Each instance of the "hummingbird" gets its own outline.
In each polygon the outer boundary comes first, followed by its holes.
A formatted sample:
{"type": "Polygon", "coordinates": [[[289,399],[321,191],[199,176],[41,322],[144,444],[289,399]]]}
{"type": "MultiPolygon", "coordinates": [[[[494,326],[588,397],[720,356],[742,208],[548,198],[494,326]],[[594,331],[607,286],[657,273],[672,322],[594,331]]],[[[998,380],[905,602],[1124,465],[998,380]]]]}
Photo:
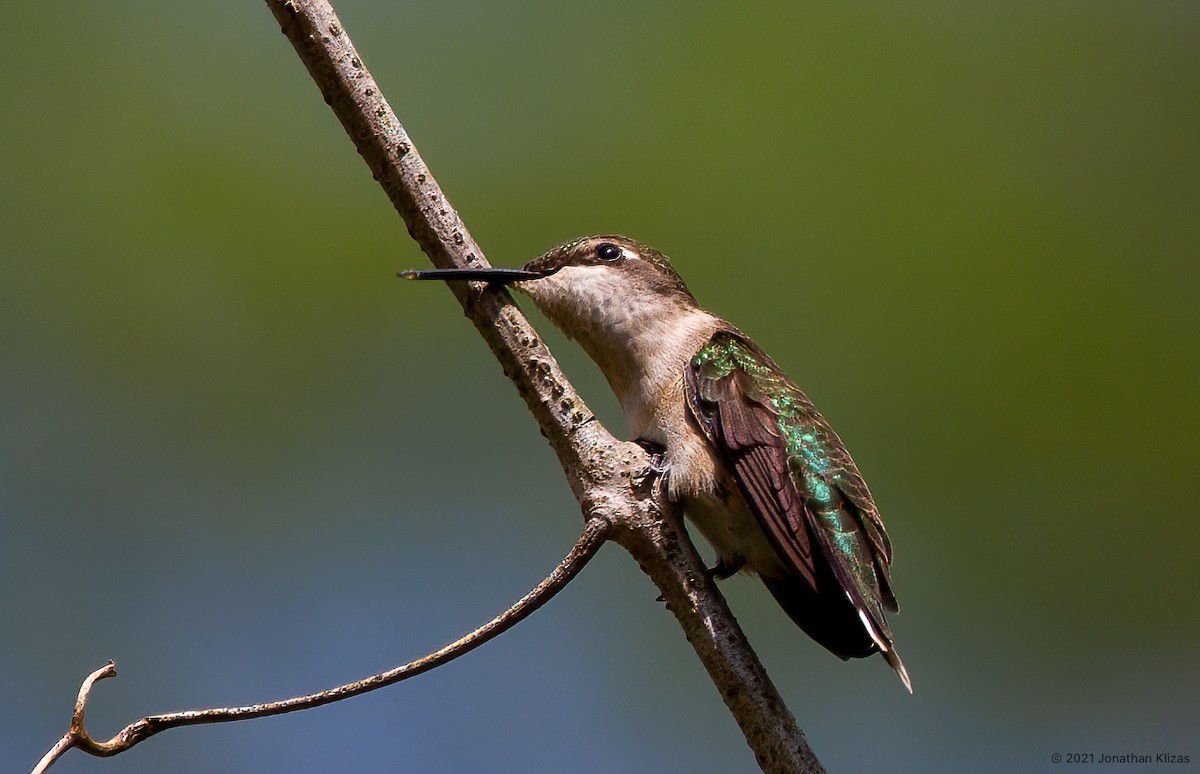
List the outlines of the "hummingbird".
{"type": "Polygon", "coordinates": [[[722,580],[740,572],[758,576],[786,613],[810,637],[843,660],[881,653],[911,694],[911,681],[896,649],[884,612],[899,610],[890,575],[892,547],[872,494],[842,441],[804,393],[762,349],[736,327],[701,307],[665,254],[624,235],[584,236],[555,248],[517,269],[440,269],[400,272],[410,279],[475,280],[511,286],[528,297],[540,311],[597,364],[620,402],[631,435],[654,454],[667,493],[714,548],[717,559],[709,574],[722,580]]]}

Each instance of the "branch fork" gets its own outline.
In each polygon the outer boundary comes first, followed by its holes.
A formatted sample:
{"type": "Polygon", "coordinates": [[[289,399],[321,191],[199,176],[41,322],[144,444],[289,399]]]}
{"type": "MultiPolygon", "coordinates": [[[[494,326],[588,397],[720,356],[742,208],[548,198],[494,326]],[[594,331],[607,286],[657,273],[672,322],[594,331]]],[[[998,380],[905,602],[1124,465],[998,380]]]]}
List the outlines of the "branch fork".
{"type": "MultiPolygon", "coordinates": [[[[114,755],[165,729],[186,725],[224,722],[308,709],[381,687],[439,666],[503,632],[543,604],[575,576],[608,538],[625,548],[656,585],[725,702],[764,771],[812,774],[824,770],[729,610],[688,537],[677,509],[651,484],[652,457],[635,443],[616,440],[597,420],[562,373],[558,363],[506,291],[466,282],[448,285],[518,391],[559,460],[586,520],[582,536],[554,573],[512,607],[454,643],[404,666],[319,693],[263,704],[152,715],[131,724],[107,741],[94,741],[87,732],[82,719],[94,684],[116,674],[112,661],[85,678],[68,731],[33,770],[41,773],[72,746],[98,756],[114,755]]],[[[356,51],[328,0],[265,0],[282,29],[359,152],[401,216],[409,232],[436,267],[484,267],[490,264],[441,190],[356,51]]]]}

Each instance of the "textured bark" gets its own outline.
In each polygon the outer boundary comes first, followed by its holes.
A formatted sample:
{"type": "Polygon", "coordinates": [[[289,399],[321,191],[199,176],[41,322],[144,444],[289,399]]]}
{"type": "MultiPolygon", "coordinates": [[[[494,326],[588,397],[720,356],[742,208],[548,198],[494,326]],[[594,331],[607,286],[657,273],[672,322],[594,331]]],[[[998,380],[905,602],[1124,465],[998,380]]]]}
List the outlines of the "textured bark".
{"type": "MultiPolygon", "coordinates": [[[[470,283],[452,283],[452,290],[520,393],[557,456],[586,517],[600,516],[614,523],[614,540],[627,549],[659,589],[745,735],[761,767],[766,771],[817,772],[823,769],[704,568],[675,511],[644,477],[649,461],[641,447],[617,440],[599,423],[564,376],[555,359],[505,291],[470,283]]],[[[358,55],[329,3],[267,0],[321,92],[405,222],[410,233],[436,267],[486,266],[486,259],[455,210],[450,205],[358,55]]]]}
{"type": "MultiPolygon", "coordinates": [[[[816,772],[824,771],[705,569],[676,512],[644,475],[650,461],[641,447],[615,439],[595,418],[560,370],[556,360],[505,291],[470,283],[453,283],[451,288],[524,400],[559,459],[586,518],[603,517],[614,524],[613,539],[627,549],[659,589],[741,729],[763,770],[775,772],[816,772]]],[[[320,1],[266,0],[320,90],[416,240],[436,267],[487,266],[486,257],[442,192],[366,68],[329,3],[320,1]]]]}
{"type": "MultiPolygon", "coordinates": [[[[260,705],[179,712],[142,718],[106,742],[91,739],[82,723],[92,684],[116,673],[111,662],[89,675],[81,688],[69,731],[44,757],[35,770],[42,772],[73,746],[100,756],[114,755],[167,728],[264,716],[329,703],[431,668],[495,635],[529,613],[578,572],[606,537],[623,546],[656,585],[725,702],[764,771],[813,773],[824,771],[704,567],[673,505],[664,496],[646,453],[640,446],[614,438],[598,421],[566,379],[557,362],[505,290],[457,281],[448,285],[526,403],[557,456],[586,521],[583,537],[553,576],[507,611],[456,643],[415,662],[368,679],[317,694],[260,705]]],[[[487,260],[438,185],[361,60],[330,4],[322,0],[265,0],[321,92],[421,248],[436,267],[487,267],[487,260]]]]}

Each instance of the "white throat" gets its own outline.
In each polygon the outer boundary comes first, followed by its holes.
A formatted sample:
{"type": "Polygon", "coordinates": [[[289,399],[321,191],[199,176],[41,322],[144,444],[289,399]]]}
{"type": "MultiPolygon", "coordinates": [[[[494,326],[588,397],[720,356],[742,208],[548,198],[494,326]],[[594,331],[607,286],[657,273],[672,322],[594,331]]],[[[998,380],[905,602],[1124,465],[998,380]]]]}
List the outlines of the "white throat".
{"type": "Polygon", "coordinates": [[[719,319],[690,303],[686,304],[658,294],[631,288],[629,277],[616,268],[601,266],[567,266],[549,277],[521,284],[520,288],[568,336],[577,340],[605,375],[622,406],[632,435],[668,446],[668,425],[686,424],[682,377],[690,359],[721,324],[719,319]]]}

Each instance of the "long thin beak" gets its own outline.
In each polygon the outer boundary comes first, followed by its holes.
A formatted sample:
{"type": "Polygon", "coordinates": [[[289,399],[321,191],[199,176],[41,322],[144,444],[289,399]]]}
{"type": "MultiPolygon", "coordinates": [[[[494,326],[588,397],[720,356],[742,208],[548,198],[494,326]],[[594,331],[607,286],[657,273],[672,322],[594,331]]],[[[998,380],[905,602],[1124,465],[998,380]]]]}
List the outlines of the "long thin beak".
{"type": "Polygon", "coordinates": [[[493,268],[449,268],[444,269],[408,270],[398,272],[397,275],[402,278],[416,280],[466,280],[483,281],[492,284],[507,284],[520,281],[537,279],[547,276],[550,272],[532,271],[521,269],[493,268]]]}

